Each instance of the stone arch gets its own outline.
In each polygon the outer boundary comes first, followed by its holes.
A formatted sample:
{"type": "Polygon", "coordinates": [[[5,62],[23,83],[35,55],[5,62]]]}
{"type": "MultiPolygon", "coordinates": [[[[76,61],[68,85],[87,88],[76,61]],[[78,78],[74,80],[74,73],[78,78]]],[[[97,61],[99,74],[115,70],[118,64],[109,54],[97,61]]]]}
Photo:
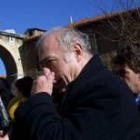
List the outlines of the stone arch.
{"type": "Polygon", "coordinates": [[[0,56],[2,59],[5,66],[6,71],[7,79],[11,84],[17,77],[16,72],[17,74],[17,66],[13,56],[12,55],[4,46],[0,45],[0,56]]]}

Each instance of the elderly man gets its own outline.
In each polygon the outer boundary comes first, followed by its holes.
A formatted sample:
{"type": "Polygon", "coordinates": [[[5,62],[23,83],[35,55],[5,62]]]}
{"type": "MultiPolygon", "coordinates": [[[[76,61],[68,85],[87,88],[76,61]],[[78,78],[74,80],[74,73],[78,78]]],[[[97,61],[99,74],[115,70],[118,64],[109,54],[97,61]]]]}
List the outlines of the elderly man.
{"type": "Polygon", "coordinates": [[[33,83],[32,97],[22,104],[20,106],[15,113],[15,123],[11,137],[11,140],[122,140],[139,139],[140,133],[140,117],[131,92],[124,82],[118,77],[106,69],[101,63],[99,57],[91,53],[91,48],[88,37],[87,35],[73,29],[61,28],[55,28],[42,36],[38,42],[38,51],[39,61],[42,68],[43,72],[33,83]],[[56,109],[51,97],[53,89],[53,87],[58,94],[63,94],[63,98],[58,111],[56,109]]]}

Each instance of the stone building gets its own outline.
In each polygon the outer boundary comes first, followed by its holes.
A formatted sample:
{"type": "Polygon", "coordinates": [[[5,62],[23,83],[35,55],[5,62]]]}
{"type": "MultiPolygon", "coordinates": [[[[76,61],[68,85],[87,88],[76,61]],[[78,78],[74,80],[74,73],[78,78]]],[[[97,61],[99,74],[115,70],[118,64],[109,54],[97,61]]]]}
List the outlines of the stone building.
{"type": "Polygon", "coordinates": [[[19,50],[20,52],[21,58],[24,74],[24,75],[33,76],[31,77],[36,77],[38,69],[38,60],[36,52],[36,43],[41,34],[45,32],[45,30],[40,29],[36,28],[32,28],[25,31],[25,37],[23,41],[23,45],[21,46],[19,50]]]}
{"type": "Polygon", "coordinates": [[[14,81],[14,79],[16,79],[18,77],[23,75],[22,63],[20,57],[19,49],[22,45],[23,39],[24,38],[23,35],[17,34],[13,31],[15,30],[9,30],[1,31],[0,29],[0,56],[2,59],[4,63],[6,70],[6,74],[7,72],[6,76],[10,82],[14,81]]]}

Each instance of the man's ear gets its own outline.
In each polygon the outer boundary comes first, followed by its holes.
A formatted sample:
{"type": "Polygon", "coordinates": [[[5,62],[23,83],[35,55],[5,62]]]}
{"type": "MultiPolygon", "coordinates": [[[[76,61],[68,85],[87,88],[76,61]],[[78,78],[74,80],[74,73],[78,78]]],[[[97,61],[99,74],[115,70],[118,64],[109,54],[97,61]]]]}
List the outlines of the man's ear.
{"type": "Polygon", "coordinates": [[[128,67],[130,66],[125,65],[124,68],[124,78],[127,78],[130,72],[133,71],[128,67]]]}
{"type": "Polygon", "coordinates": [[[78,62],[80,61],[83,55],[83,50],[82,46],[78,43],[76,43],[75,45],[74,43],[73,49],[74,50],[72,50],[75,55],[76,58],[78,62]]]}
{"type": "Polygon", "coordinates": [[[124,66],[125,73],[129,73],[130,69],[128,66],[124,66]]]}

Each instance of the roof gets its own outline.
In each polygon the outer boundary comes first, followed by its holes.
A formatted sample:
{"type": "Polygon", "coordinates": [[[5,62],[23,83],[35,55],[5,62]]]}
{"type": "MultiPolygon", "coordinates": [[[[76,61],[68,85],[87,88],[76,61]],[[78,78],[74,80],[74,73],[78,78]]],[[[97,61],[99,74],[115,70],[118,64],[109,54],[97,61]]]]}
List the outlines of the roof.
{"type": "MultiPolygon", "coordinates": [[[[114,17],[119,17],[117,16],[129,13],[133,13],[140,10],[140,7],[139,7],[132,9],[123,11],[119,11],[108,13],[107,13],[93,17],[89,18],[84,18],[75,22],[72,23],[66,26],[67,27],[69,28],[78,27],[91,24],[92,23],[100,22],[104,20],[113,18],[114,17]]],[[[30,37],[26,38],[25,37],[25,41],[28,41],[39,38],[41,35],[37,35],[35,36],[30,37]]],[[[34,28],[32,29],[36,29],[40,30],[42,29],[34,28]]],[[[41,30],[44,31],[46,30],[41,30]]]]}
{"type": "Polygon", "coordinates": [[[45,32],[47,31],[42,29],[36,28],[29,28],[31,29],[27,29],[25,32],[24,41],[29,41],[34,40],[38,38],[45,32]],[[40,34],[29,36],[27,36],[25,35],[31,31],[39,31],[40,33],[40,34]]]}
{"type": "Polygon", "coordinates": [[[28,37],[26,37],[25,36],[24,41],[30,41],[38,39],[41,35],[40,33],[40,35],[36,35],[28,37]]]}
{"type": "Polygon", "coordinates": [[[25,32],[25,33],[29,31],[35,31],[33,30],[41,31],[45,32],[46,30],[38,28],[28,28],[25,32]]]}
{"type": "Polygon", "coordinates": [[[113,17],[118,17],[119,15],[123,15],[129,13],[133,13],[140,10],[140,7],[139,7],[132,9],[123,11],[119,11],[115,12],[107,13],[93,17],[89,18],[85,18],[78,21],[74,22],[73,23],[68,25],[67,27],[77,27],[90,24],[90,23],[94,23],[102,21],[107,19],[111,19],[113,17]]]}
{"type": "Polygon", "coordinates": [[[24,38],[23,35],[15,33],[11,33],[6,31],[0,30],[0,34],[7,36],[11,36],[16,38],[23,39],[24,38]]]}

